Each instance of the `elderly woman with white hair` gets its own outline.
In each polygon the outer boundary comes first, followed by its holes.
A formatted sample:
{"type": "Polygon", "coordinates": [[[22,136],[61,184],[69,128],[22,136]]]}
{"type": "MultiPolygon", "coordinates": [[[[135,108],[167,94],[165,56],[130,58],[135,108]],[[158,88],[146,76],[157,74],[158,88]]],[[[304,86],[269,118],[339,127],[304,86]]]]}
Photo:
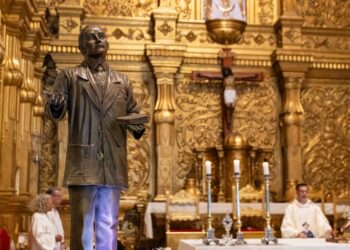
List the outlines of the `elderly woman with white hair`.
{"type": "Polygon", "coordinates": [[[53,206],[51,196],[47,194],[40,194],[31,202],[31,207],[34,213],[32,217],[31,226],[31,236],[30,238],[31,250],[56,250],[55,229],[53,224],[47,216],[47,212],[52,210],[53,206]]]}

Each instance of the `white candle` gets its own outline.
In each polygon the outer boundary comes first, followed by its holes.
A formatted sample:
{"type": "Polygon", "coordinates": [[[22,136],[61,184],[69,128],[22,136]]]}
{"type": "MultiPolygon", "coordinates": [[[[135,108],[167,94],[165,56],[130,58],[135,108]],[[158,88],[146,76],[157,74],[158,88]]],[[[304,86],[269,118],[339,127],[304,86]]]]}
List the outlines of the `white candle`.
{"type": "Polygon", "coordinates": [[[262,166],[263,164],[263,172],[264,176],[269,176],[270,175],[269,172],[269,163],[267,162],[263,162],[262,166]]]}
{"type": "Polygon", "coordinates": [[[233,161],[234,165],[234,174],[236,175],[240,174],[240,160],[237,160],[237,159],[233,161]]]}
{"type": "Polygon", "coordinates": [[[211,161],[207,160],[205,163],[206,171],[206,175],[211,175],[211,161]]]}

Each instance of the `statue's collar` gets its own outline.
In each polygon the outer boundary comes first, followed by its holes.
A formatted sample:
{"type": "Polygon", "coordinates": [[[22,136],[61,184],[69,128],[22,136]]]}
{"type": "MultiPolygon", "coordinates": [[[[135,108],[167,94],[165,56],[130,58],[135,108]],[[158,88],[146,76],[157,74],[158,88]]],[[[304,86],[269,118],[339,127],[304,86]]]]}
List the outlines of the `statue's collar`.
{"type": "MultiPolygon", "coordinates": [[[[88,74],[88,70],[91,70],[85,60],[77,69],[77,75],[81,78],[85,80],[89,80],[88,74]]],[[[107,63],[105,63],[105,66],[108,68],[104,68],[104,69],[109,71],[109,75],[108,77],[110,78],[110,82],[114,83],[119,82],[123,82],[122,78],[120,77],[119,73],[113,70],[110,70],[110,69],[107,63]]]]}

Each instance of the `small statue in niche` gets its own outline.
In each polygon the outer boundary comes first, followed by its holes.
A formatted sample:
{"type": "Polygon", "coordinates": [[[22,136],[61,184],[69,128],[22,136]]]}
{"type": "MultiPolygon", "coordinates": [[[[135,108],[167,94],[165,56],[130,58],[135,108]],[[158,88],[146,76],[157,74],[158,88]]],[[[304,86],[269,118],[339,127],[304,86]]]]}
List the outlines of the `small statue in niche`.
{"type": "Polygon", "coordinates": [[[206,19],[232,19],[236,20],[245,21],[245,17],[243,9],[244,9],[245,4],[245,0],[241,1],[237,0],[208,0],[207,4],[208,8],[207,12],[206,13],[206,19]]]}

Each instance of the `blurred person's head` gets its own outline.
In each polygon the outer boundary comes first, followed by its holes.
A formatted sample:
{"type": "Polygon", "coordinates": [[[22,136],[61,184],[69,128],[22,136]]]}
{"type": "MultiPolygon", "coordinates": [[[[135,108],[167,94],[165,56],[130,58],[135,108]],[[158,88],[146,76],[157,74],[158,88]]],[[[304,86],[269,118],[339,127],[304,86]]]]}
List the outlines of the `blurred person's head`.
{"type": "Polygon", "coordinates": [[[55,208],[56,208],[60,206],[62,201],[63,196],[60,188],[56,187],[50,187],[46,192],[46,194],[50,195],[52,199],[54,209],[55,208]]]}
{"type": "Polygon", "coordinates": [[[308,198],[308,185],[304,183],[299,183],[301,184],[297,184],[296,189],[296,193],[297,197],[296,198],[300,203],[305,204],[307,202],[308,198]]]}
{"type": "Polygon", "coordinates": [[[47,194],[38,194],[31,203],[30,206],[33,212],[43,213],[47,213],[47,212],[52,210],[53,206],[53,204],[51,196],[47,194]]]}

